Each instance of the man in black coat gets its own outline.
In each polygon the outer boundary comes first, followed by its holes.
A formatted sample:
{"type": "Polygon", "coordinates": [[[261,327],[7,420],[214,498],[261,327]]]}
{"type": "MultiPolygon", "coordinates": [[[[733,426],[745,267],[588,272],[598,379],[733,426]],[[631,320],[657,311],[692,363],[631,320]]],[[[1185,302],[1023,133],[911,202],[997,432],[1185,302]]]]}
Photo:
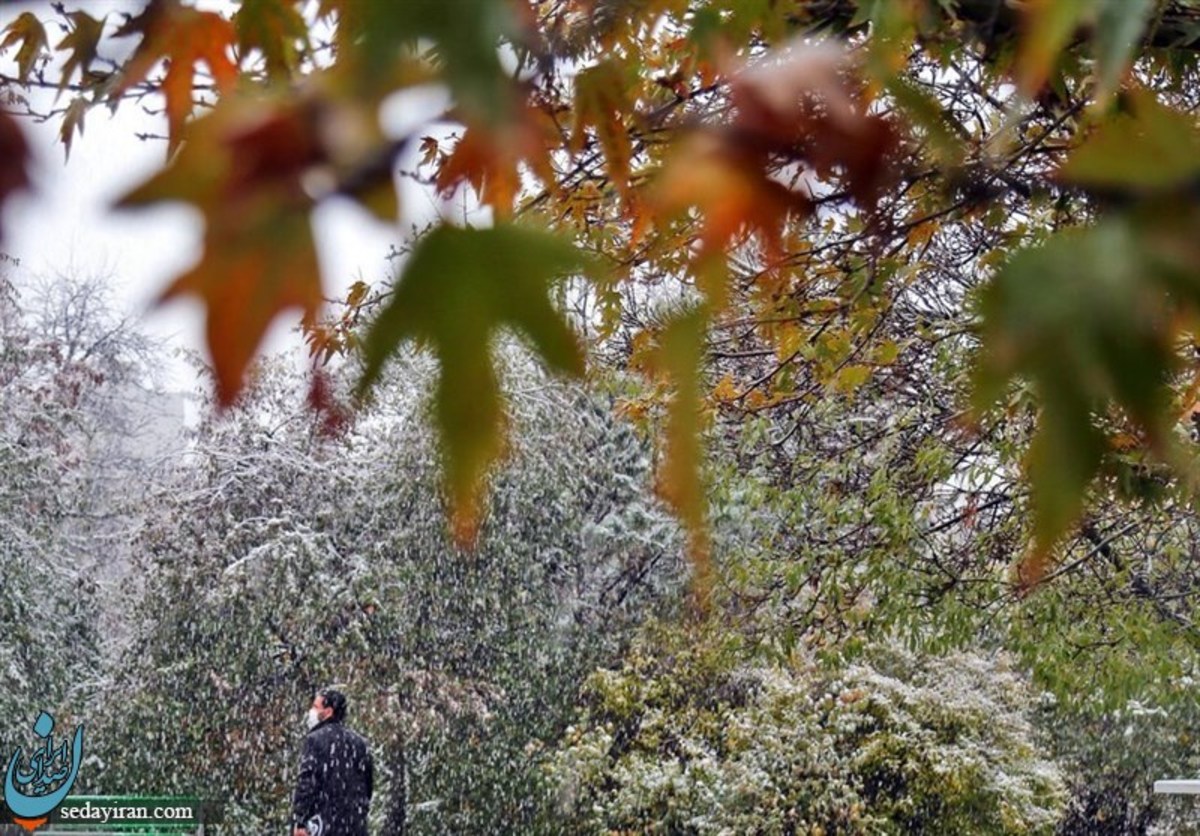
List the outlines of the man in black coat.
{"type": "Polygon", "coordinates": [[[368,811],[373,789],[373,761],[366,740],[343,725],[346,712],[346,697],[335,689],[325,689],[317,693],[307,716],[309,731],[305,739],[297,784],[293,799],[293,836],[366,836],[368,811]]]}

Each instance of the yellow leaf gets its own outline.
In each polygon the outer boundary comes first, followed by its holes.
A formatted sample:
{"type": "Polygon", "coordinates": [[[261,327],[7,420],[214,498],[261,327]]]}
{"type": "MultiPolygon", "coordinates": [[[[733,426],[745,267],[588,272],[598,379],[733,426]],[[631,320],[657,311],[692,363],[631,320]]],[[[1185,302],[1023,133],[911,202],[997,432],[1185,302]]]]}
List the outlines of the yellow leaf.
{"type": "Polygon", "coordinates": [[[845,394],[852,394],[869,380],[872,372],[870,366],[860,365],[847,365],[838,371],[834,380],[834,388],[838,391],[845,394]]]}
{"type": "Polygon", "coordinates": [[[29,12],[24,12],[5,29],[6,36],[0,44],[0,53],[20,41],[21,46],[17,53],[18,77],[22,83],[26,82],[37,60],[47,48],[47,38],[45,30],[36,16],[29,12]]]}
{"type": "Polygon", "coordinates": [[[807,338],[804,332],[796,323],[780,323],[776,328],[774,336],[776,357],[780,362],[784,362],[792,358],[797,354],[807,338]]]}
{"type": "Polygon", "coordinates": [[[586,129],[589,125],[594,128],[607,162],[610,180],[623,195],[628,192],[631,154],[630,139],[622,117],[632,112],[626,93],[628,83],[620,66],[612,61],[604,61],[582,71],[575,77],[575,117],[570,146],[576,154],[582,149],[586,141],[586,129]]]}
{"type": "Polygon", "coordinates": [[[739,395],[738,388],[730,374],[725,374],[712,391],[712,397],[719,402],[729,402],[737,399],[739,395]]]}
{"type": "Polygon", "coordinates": [[[886,340],[874,349],[873,356],[873,360],[875,364],[882,366],[890,366],[895,362],[899,355],[899,345],[893,340],[886,340]]]}

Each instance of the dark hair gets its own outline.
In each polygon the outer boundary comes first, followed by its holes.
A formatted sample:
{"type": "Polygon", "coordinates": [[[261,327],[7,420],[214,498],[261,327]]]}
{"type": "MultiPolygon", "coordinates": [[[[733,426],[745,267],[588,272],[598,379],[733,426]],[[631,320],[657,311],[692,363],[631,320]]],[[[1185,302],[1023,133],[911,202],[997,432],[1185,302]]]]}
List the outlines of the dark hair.
{"type": "Polygon", "coordinates": [[[347,702],[345,695],[336,689],[330,688],[326,688],[317,692],[322,699],[324,706],[333,710],[332,719],[339,722],[345,718],[347,702]]]}

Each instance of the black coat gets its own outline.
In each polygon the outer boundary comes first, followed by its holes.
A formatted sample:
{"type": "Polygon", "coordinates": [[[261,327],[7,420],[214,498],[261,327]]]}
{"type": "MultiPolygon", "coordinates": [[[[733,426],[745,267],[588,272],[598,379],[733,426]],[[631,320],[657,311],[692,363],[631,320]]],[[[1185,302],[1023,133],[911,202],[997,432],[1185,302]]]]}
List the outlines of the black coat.
{"type": "Polygon", "coordinates": [[[368,808],[373,791],[373,761],[366,740],[337,721],[330,719],[319,724],[308,733],[305,739],[297,785],[293,799],[293,827],[308,827],[311,836],[366,836],[368,808]],[[320,829],[315,831],[310,823],[319,817],[320,829]]]}

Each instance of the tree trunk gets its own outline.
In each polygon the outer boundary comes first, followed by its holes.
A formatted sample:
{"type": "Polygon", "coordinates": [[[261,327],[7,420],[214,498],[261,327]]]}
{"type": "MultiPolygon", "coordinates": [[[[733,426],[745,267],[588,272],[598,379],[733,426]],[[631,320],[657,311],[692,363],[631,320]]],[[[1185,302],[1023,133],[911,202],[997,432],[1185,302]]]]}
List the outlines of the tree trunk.
{"type": "Polygon", "coordinates": [[[407,832],[408,794],[409,790],[405,741],[401,739],[396,741],[389,758],[388,763],[392,778],[389,808],[381,836],[406,836],[407,832]]]}

